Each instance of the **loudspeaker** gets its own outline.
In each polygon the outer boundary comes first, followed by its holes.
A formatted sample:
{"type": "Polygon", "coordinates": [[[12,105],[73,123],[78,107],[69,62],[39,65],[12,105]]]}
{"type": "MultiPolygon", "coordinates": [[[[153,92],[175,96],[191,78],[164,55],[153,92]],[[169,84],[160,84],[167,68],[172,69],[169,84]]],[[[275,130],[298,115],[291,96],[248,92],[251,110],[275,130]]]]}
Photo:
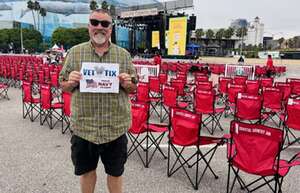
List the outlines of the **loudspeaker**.
{"type": "Polygon", "coordinates": [[[189,29],[191,30],[195,30],[196,28],[196,16],[193,16],[193,15],[189,17],[189,29]]]}

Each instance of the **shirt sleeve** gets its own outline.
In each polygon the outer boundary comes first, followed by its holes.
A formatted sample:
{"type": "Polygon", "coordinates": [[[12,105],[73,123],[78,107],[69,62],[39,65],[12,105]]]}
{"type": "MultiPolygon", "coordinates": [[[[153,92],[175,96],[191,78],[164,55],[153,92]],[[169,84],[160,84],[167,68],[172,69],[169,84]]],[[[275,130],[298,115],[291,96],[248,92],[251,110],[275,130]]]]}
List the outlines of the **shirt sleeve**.
{"type": "Polygon", "coordinates": [[[136,79],[137,79],[137,75],[135,67],[133,66],[132,59],[129,53],[128,55],[127,53],[126,58],[127,68],[127,72],[130,76],[135,78],[136,79]]]}
{"type": "Polygon", "coordinates": [[[69,53],[67,55],[65,59],[63,67],[59,75],[59,83],[61,83],[63,81],[67,81],[70,73],[73,71],[74,71],[74,52],[72,48],[69,53]]]}

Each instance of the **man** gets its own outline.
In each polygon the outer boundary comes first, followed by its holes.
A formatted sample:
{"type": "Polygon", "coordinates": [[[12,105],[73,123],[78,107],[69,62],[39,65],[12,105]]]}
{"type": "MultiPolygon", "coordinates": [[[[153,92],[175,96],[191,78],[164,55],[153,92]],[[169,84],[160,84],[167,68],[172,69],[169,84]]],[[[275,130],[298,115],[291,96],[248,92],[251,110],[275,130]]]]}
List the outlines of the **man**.
{"type": "Polygon", "coordinates": [[[272,57],[273,56],[269,55],[268,56],[266,64],[266,69],[267,73],[266,71],[266,76],[270,78],[273,74],[274,72],[274,67],[272,57]]]}
{"type": "Polygon", "coordinates": [[[73,131],[73,135],[71,141],[71,156],[75,169],[75,174],[80,176],[81,189],[82,193],[93,193],[95,188],[96,180],[96,168],[100,157],[107,174],[107,185],[110,193],[122,193],[122,176],[127,156],[127,138],[125,134],[131,123],[130,103],[129,102],[128,93],[136,90],[136,74],[132,64],[130,54],[125,50],[110,42],[112,30],[112,16],[105,10],[100,9],[93,11],[90,15],[88,28],[90,41],[73,47],[70,51],[66,58],[64,66],[60,74],[60,81],[63,91],[68,91],[73,93],[71,107],[72,111],[71,120],[71,126],[73,131]],[[81,77],[80,71],[82,62],[111,63],[118,63],[120,66],[119,73],[120,88],[119,93],[81,93],[78,88],[81,77]]]}
{"type": "Polygon", "coordinates": [[[155,53],[155,55],[153,59],[154,64],[157,65],[161,66],[162,59],[161,56],[157,50],[155,53]]]}

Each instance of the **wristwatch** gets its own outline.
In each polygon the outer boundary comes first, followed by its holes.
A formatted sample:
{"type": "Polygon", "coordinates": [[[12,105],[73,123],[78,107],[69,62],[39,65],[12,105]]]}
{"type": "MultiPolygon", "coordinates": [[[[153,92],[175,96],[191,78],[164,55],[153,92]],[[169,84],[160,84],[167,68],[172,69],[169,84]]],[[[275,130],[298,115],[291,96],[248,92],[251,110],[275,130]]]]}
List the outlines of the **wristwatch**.
{"type": "Polygon", "coordinates": [[[137,84],[138,83],[138,79],[137,81],[136,77],[132,76],[131,78],[131,82],[134,84],[137,84]]]}

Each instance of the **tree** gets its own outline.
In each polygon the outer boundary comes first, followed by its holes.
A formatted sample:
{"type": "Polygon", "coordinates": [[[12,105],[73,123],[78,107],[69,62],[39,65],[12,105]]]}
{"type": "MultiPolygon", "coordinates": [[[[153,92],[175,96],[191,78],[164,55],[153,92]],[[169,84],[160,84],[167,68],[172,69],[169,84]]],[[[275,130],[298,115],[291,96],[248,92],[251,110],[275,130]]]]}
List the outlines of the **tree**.
{"type": "Polygon", "coordinates": [[[248,29],[245,27],[240,27],[242,28],[238,28],[236,31],[236,36],[240,38],[242,42],[240,46],[240,54],[242,54],[244,41],[244,37],[248,35],[247,34],[248,29]]]}
{"type": "Polygon", "coordinates": [[[110,5],[109,12],[110,10],[110,13],[113,17],[116,16],[116,7],[114,5],[110,5]]]}
{"type": "Polygon", "coordinates": [[[205,34],[203,29],[201,27],[200,29],[196,29],[195,33],[196,39],[196,40],[198,43],[205,34]]]}
{"type": "Polygon", "coordinates": [[[51,43],[54,44],[58,44],[63,45],[66,49],[73,47],[73,46],[83,42],[85,42],[89,40],[89,36],[87,28],[80,28],[72,29],[62,28],[58,28],[53,32],[51,40],[52,39],[51,43]]]}
{"type": "Polygon", "coordinates": [[[37,17],[38,21],[37,26],[38,27],[37,30],[40,30],[40,20],[39,11],[41,8],[39,2],[36,0],[35,2],[34,0],[33,9],[34,10],[35,10],[37,17]]]}
{"type": "Polygon", "coordinates": [[[41,12],[39,12],[43,19],[43,28],[42,33],[44,36],[45,30],[45,18],[47,14],[47,12],[45,8],[41,8],[40,11],[41,12]]]}
{"type": "Polygon", "coordinates": [[[211,39],[213,39],[215,35],[213,30],[209,29],[206,31],[206,38],[211,39]]]}
{"type": "Polygon", "coordinates": [[[215,37],[216,35],[216,39],[220,40],[224,37],[225,31],[226,30],[222,28],[217,31],[215,37]]]}
{"type": "Polygon", "coordinates": [[[109,6],[107,2],[105,1],[103,1],[101,5],[101,8],[107,10],[108,10],[109,6]]]}
{"type": "Polygon", "coordinates": [[[282,45],[285,40],[284,37],[282,37],[278,39],[278,42],[281,49],[282,47],[282,45]]]}
{"type": "Polygon", "coordinates": [[[88,6],[90,6],[90,10],[96,10],[98,7],[98,5],[96,1],[95,0],[91,0],[93,1],[90,1],[90,5],[88,6]]]}
{"type": "Polygon", "coordinates": [[[224,38],[228,39],[232,38],[232,37],[234,34],[234,29],[230,27],[224,31],[224,38]]]}
{"type": "Polygon", "coordinates": [[[34,2],[33,2],[30,0],[28,1],[27,2],[27,7],[30,11],[31,10],[34,23],[34,29],[36,29],[36,23],[34,14],[33,9],[34,11],[34,2]]]}

